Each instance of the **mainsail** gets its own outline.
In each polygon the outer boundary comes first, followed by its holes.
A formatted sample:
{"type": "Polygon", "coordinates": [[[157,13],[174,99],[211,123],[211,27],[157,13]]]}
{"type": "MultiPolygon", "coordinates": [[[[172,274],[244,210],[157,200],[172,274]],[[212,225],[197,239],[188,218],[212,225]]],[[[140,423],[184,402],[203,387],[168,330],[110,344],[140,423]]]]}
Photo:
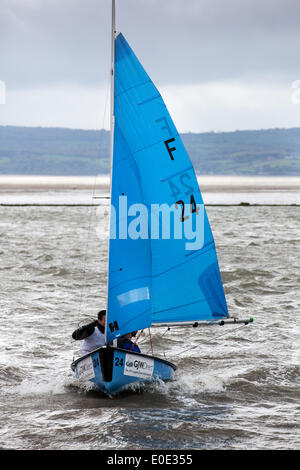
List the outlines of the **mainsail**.
{"type": "Polygon", "coordinates": [[[120,32],[115,39],[114,100],[114,113],[115,119],[112,173],[111,204],[113,209],[111,217],[106,342],[110,341],[119,336],[154,324],[214,320],[228,316],[228,312],[213,237],[194,170],[188,155],[160,94],[123,36],[120,32]],[[162,206],[172,208],[170,217],[180,221],[182,228],[188,221],[195,225],[195,217],[200,216],[202,239],[200,244],[192,244],[190,236],[177,237],[175,228],[170,230],[169,236],[162,237],[162,206]],[[131,237],[127,228],[132,223],[139,209],[140,213],[139,224],[143,220],[147,225],[147,234],[141,232],[141,237],[131,237]],[[153,223],[154,218],[159,231],[153,234],[153,223]],[[147,214],[141,212],[141,205],[147,209],[147,214]]]}

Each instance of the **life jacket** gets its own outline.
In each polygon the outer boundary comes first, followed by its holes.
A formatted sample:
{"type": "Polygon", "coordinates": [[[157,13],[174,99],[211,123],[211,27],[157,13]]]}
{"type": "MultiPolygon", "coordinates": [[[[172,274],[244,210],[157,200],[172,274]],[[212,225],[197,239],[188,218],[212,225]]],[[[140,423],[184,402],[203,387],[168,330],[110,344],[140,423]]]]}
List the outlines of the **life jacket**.
{"type": "Polygon", "coordinates": [[[94,331],[91,335],[84,339],[83,345],[82,348],[82,354],[84,355],[94,350],[103,346],[105,341],[105,338],[104,333],[102,333],[98,327],[99,326],[95,326],[94,331]]]}
{"type": "Polygon", "coordinates": [[[141,352],[138,346],[133,343],[130,339],[121,337],[117,339],[117,346],[120,348],[125,349],[131,351],[129,350],[136,352],[141,353],[141,352]]]}

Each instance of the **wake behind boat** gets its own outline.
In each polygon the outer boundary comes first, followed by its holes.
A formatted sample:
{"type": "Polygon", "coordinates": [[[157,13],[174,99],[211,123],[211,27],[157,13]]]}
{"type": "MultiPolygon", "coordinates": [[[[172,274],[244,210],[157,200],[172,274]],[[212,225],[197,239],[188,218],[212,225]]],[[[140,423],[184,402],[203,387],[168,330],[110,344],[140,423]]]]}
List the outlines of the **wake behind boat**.
{"type": "Polygon", "coordinates": [[[112,0],[111,140],[111,203],[107,309],[104,346],[72,362],[72,368],[79,379],[91,381],[101,390],[111,395],[120,391],[131,383],[147,383],[154,380],[171,380],[177,367],[164,359],[117,348],[116,343],[117,339],[131,332],[155,326],[183,326],[220,325],[239,322],[246,323],[252,320],[230,320],[220,273],[214,240],[194,170],[180,137],[160,94],[122,34],[115,31],[115,0],[112,0]]]}

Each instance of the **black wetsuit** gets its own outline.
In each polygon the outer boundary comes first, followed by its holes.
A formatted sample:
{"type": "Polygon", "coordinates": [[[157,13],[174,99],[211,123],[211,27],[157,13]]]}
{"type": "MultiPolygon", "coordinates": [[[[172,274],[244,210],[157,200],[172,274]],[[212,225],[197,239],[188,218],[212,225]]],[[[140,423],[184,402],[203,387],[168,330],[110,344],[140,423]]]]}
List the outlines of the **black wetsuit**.
{"type": "Polygon", "coordinates": [[[95,327],[96,327],[104,334],[105,328],[104,330],[104,326],[100,325],[97,320],[87,325],[85,325],[75,330],[72,334],[72,338],[75,340],[82,340],[88,337],[95,332],[94,331],[95,327]]]}

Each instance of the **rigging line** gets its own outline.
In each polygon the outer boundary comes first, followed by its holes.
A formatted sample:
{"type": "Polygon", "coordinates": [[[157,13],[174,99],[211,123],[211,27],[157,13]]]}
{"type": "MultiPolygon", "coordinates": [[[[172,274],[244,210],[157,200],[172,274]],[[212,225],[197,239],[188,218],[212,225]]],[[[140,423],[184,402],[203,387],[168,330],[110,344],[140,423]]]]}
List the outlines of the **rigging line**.
{"type": "Polygon", "coordinates": [[[171,328],[169,326],[161,336],[162,337],[169,331],[170,331],[171,328]]]}
{"type": "Polygon", "coordinates": [[[132,345],[130,351],[132,351],[134,347],[137,343],[137,342],[142,334],[144,330],[141,330],[136,339],[135,340],[134,344],[132,345]]]}
{"type": "MultiPolygon", "coordinates": [[[[162,338],[169,330],[170,332],[170,327],[169,326],[161,336],[162,338]]],[[[165,360],[166,359],[166,355],[165,352],[163,352],[164,356],[165,360]]]]}
{"type": "MultiPolygon", "coordinates": [[[[172,329],[169,327],[167,327],[167,328],[161,336],[161,338],[169,331],[172,329]]],[[[149,350],[148,350],[146,354],[149,354],[147,353],[151,351],[149,350]]],[[[145,342],[141,343],[141,344],[145,344],[143,343],[145,342]]]]}
{"type": "MultiPolygon", "coordinates": [[[[214,341],[218,338],[228,335],[233,332],[232,331],[231,329],[230,331],[216,336],[210,340],[206,342],[206,344],[214,341]]],[[[198,347],[199,347],[199,344],[197,344],[197,345],[183,350],[178,353],[176,353],[176,357],[184,352],[189,351],[198,347]]],[[[240,326],[235,328],[234,331],[235,331],[242,328],[243,327],[247,325],[243,324],[240,326]]]]}
{"type": "MultiPolygon", "coordinates": [[[[87,241],[85,245],[85,248],[83,260],[82,277],[83,281],[82,286],[80,291],[79,312],[79,317],[81,316],[81,312],[83,303],[83,296],[85,288],[86,275],[87,257],[88,249],[89,251],[90,239],[92,222],[92,218],[95,206],[93,202],[90,208],[89,215],[88,230],[87,237],[87,241]]],[[[94,179],[92,195],[92,202],[95,192],[97,176],[95,175],[94,179]]],[[[86,295],[86,290],[85,293],[86,295]]]]}
{"type": "MultiPolygon", "coordinates": [[[[169,326],[161,336],[162,337],[169,331],[170,331],[171,328],[169,326]]],[[[148,354],[150,354],[148,353],[152,350],[151,349],[147,349],[149,350],[145,353],[148,354]]],[[[143,343],[145,342],[141,343],[139,344],[145,344],[143,343]]],[[[165,355],[165,351],[164,354],[165,358],[166,356],[165,355]]]]}
{"type": "Polygon", "coordinates": [[[153,348],[152,339],[150,327],[149,326],[148,331],[149,331],[150,343],[151,348],[152,356],[154,356],[153,348]]]}
{"type": "MultiPolygon", "coordinates": [[[[92,203],[90,208],[89,221],[88,227],[87,242],[85,246],[85,250],[83,260],[82,276],[83,280],[82,286],[80,290],[79,309],[78,315],[80,319],[82,309],[83,301],[83,293],[85,288],[86,270],[87,260],[87,256],[90,240],[92,216],[94,211],[95,204],[94,203],[96,188],[96,183],[98,175],[94,175],[94,180],[92,194],[92,203]]],[[[104,109],[103,114],[102,125],[102,129],[104,129],[104,125],[107,112],[107,107],[109,94],[110,74],[107,78],[106,95],[104,109]]]]}
{"type": "MultiPolygon", "coordinates": [[[[150,351],[152,351],[152,356],[153,354],[152,340],[150,332],[150,328],[149,327],[150,340],[151,348],[147,350],[149,351],[146,352],[146,354],[149,354],[150,351]]],[[[171,328],[169,326],[161,336],[162,337],[169,331],[170,331],[171,328]]],[[[139,344],[145,344],[143,343],[145,342],[141,343],[139,344]]],[[[165,357],[165,352],[164,355],[165,357]]]]}

